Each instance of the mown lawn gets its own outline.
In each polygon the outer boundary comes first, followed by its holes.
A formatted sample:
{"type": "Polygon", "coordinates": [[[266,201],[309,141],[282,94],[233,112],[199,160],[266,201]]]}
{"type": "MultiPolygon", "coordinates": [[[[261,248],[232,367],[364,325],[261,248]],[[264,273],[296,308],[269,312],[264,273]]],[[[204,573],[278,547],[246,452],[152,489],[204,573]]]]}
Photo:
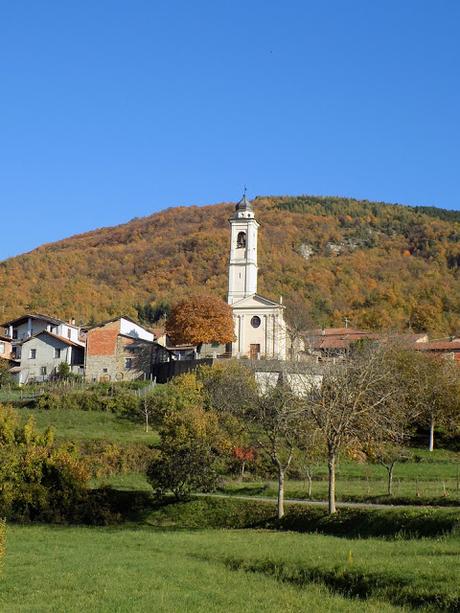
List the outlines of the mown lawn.
{"type": "Polygon", "coordinates": [[[248,530],[163,531],[145,528],[21,527],[8,527],[8,551],[0,593],[1,609],[5,611],[95,611],[226,612],[344,611],[359,612],[413,610],[415,606],[430,605],[431,610],[458,610],[460,564],[458,555],[460,540],[455,538],[386,541],[375,539],[354,540],[320,535],[248,530]]]}
{"type": "Polygon", "coordinates": [[[149,444],[158,442],[158,435],[154,432],[146,433],[141,423],[136,423],[120,417],[113,413],[97,411],[70,410],[66,411],[57,409],[43,410],[21,408],[15,410],[20,416],[22,421],[26,421],[31,416],[35,419],[38,429],[44,429],[49,426],[55,428],[57,438],[77,441],[101,439],[122,443],[133,443],[144,442],[149,444]]]}

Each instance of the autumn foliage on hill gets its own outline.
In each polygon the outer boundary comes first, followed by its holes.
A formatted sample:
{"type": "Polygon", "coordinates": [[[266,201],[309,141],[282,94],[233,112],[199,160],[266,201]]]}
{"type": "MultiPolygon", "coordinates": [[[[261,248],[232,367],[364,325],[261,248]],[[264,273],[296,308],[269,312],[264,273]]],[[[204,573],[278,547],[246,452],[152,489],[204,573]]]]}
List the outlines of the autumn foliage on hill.
{"type": "MultiPolygon", "coordinates": [[[[460,334],[460,213],[432,208],[401,206],[339,198],[301,196],[257,198],[254,203],[257,218],[261,225],[259,236],[259,292],[275,299],[282,295],[285,303],[303,303],[317,325],[342,326],[346,316],[355,327],[426,330],[435,335],[460,334]]],[[[0,263],[0,318],[5,320],[29,310],[44,312],[65,319],[73,317],[81,324],[106,319],[121,313],[134,317],[147,312],[155,312],[157,304],[171,304],[200,292],[225,298],[229,244],[228,220],[234,204],[223,204],[214,206],[174,208],[112,228],[101,229],[41,247],[31,252],[0,263]]]]}
{"type": "Polygon", "coordinates": [[[220,298],[212,296],[195,296],[178,303],[172,310],[167,323],[168,333],[175,345],[185,344],[200,345],[204,343],[216,342],[224,344],[234,341],[234,327],[231,307],[220,298]]]}

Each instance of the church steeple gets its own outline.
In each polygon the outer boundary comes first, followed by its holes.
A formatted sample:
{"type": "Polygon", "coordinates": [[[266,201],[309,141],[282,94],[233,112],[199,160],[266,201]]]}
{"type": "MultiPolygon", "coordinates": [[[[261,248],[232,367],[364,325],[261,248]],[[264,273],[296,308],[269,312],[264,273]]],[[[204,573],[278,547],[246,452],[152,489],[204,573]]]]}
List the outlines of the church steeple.
{"type": "Polygon", "coordinates": [[[242,212],[253,212],[253,210],[252,203],[247,199],[246,192],[246,188],[245,188],[241,199],[236,205],[235,209],[235,213],[242,212]]]}
{"type": "Polygon", "coordinates": [[[259,225],[255,219],[252,203],[247,198],[245,189],[242,199],[236,204],[234,213],[229,221],[231,226],[231,238],[228,291],[228,303],[232,304],[257,292],[257,234],[259,225]]]}

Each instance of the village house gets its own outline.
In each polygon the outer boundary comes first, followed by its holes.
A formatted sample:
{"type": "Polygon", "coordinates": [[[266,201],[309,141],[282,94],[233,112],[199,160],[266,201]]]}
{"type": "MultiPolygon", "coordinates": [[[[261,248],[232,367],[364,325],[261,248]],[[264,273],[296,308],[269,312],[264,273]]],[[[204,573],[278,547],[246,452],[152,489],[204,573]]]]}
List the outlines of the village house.
{"type": "MultiPolygon", "coordinates": [[[[343,358],[354,344],[360,341],[374,341],[379,342],[388,338],[386,335],[355,328],[341,327],[343,328],[326,328],[314,330],[307,332],[303,335],[304,351],[304,356],[312,356],[320,360],[334,359],[343,358]]],[[[427,334],[423,333],[416,334],[412,333],[405,334],[396,334],[391,337],[394,341],[405,347],[413,347],[418,348],[420,344],[426,344],[428,340],[427,334]]]]}
{"type": "Polygon", "coordinates": [[[73,374],[83,375],[84,357],[85,349],[83,344],[52,333],[46,329],[28,338],[22,342],[21,351],[19,379],[19,384],[48,381],[57,375],[60,364],[65,362],[73,374]]]}
{"type": "Polygon", "coordinates": [[[78,343],[80,342],[80,328],[75,325],[75,321],[67,322],[46,315],[34,313],[30,313],[4,323],[1,325],[5,330],[5,335],[11,340],[12,346],[12,357],[19,360],[21,356],[21,345],[27,339],[45,330],[55,335],[72,341],[78,343]]]}
{"type": "Polygon", "coordinates": [[[154,334],[144,328],[128,317],[118,317],[87,329],[85,367],[85,378],[89,381],[123,381],[149,378],[151,376],[152,364],[156,362],[169,359],[169,354],[167,350],[154,341],[154,334]]]}
{"type": "Polygon", "coordinates": [[[413,348],[416,350],[428,352],[434,355],[444,356],[446,358],[455,360],[460,363],[460,339],[455,338],[452,339],[429,341],[425,343],[415,344],[413,348]]]}
{"type": "Polygon", "coordinates": [[[11,372],[17,382],[22,384],[28,382],[48,380],[55,375],[59,363],[63,361],[70,365],[71,371],[80,373],[84,360],[84,343],[80,339],[80,328],[76,326],[74,321],[68,322],[46,315],[35,313],[28,313],[22,316],[6,322],[2,324],[6,338],[11,348],[10,356],[13,361],[11,372]]]}

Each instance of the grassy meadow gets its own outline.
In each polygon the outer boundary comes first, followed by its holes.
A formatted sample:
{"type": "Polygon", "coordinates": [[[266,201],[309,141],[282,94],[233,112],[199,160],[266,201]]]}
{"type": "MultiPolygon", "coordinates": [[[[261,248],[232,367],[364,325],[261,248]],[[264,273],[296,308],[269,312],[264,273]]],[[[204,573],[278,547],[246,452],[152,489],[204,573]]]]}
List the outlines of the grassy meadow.
{"type": "MultiPolygon", "coordinates": [[[[8,524],[7,553],[0,581],[0,610],[24,612],[69,611],[126,612],[146,611],[199,613],[288,612],[325,612],[460,611],[460,515],[457,509],[410,509],[395,510],[341,509],[334,520],[324,516],[324,509],[289,504],[284,524],[276,523],[273,503],[237,500],[234,495],[276,497],[276,483],[270,480],[249,478],[243,481],[225,476],[220,489],[228,498],[195,497],[190,503],[157,506],[144,474],[135,472],[94,479],[91,486],[111,485],[119,499],[120,525],[101,527],[8,524]]],[[[459,504],[459,454],[444,450],[427,451],[411,449],[412,460],[395,465],[393,500],[386,498],[386,470],[381,466],[342,459],[338,465],[337,500],[387,502],[402,500],[411,505],[425,502],[459,504]]],[[[109,412],[72,410],[16,408],[23,422],[32,415],[39,429],[54,426],[58,440],[86,441],[103,440],[128,446],[133,443],[157,444],[157,432],[144,433],[143,426],[109,412]]],[[[327,493],[327,468],[322,462],[315,469],[311,498],[324,501],[327,493]]],[[[307,499],[308,493],[306,481],[290,480],[286,484],[286,497],[307,499]]]]}
{"type": "MultiPolygon", "coordinates": [[[[430,453],[424,449],[411,449],[412,460],[396,464],[394,474],[393,499],[402,503],[421,504],[434,502],[438,504],[460,504],[460,453],[439,449],[430,453]]],[[[141,443],[156,444],[159,438],[156,432],[145,433],[143,424],[131,421],[111,412],[55,409],[43,410],[24,408],[15,408],[23,422],[33,415],[39,430],[51,426],[55,429],[58,440],[72,440],[78,442],[88,440],[104,440],[121,444],[141,443]]],[[[366,501],[383,503],[392,501],[387,495],[386,470],[382,465],[344,460],[339,463],[337,471],[337,497],[339,501],[361,502],[366,501]]],[[[250,495],[276,497],[276,481],[256,478],[243,481],[225,478],[220,488],[220,492],[232,495],[250,495]]],[[[102,482],[125,489],[151,489],[144,477],[136,473],[131,475],[114,475],[102,482]]],[[[325,463],[320,463],[313,469],[312,500],[325,500],[327,496],[327,467],[325,463]]],[[[308,487],[306,481],[288,480],[286,484],[286,497],[296,499],[308,499],[308,487]]]]}
{"type": "MultiPolygon", "coordinates": [[[[364,502],[422,504],[433,503],[443,505],[460,505],[460,454],[443,450],[436,450],[430,454],[418,449],[412,451],[417,460],[398,464],[395,468],[392,499],[387,496],[386,468],[375,464],[344,461],[340,463],[337,472],[337,500],[345,502],[364,502]]],[[[218,492],[231,495],[258,496],[273,498],[277,493],[277,483],[271,480],[251,479],[240,480],[224,478],[218,492]]],[[[137,473],[123,475],[114,475],[107,481],[111,485],[125,489],[146,490],[151,489],[144,476],[137,473]]],[[[325,464],[320,464],[315,468],[312,486],[312,500],[326,500],[328,487],[327,478],[327,468],[325,464]]],[[[286,497],[295,499],[308,500],[308,485],[306,481],[296,480],[286,480],[286,497]]]]}
{"type": "Polygon", "coordinates": [[[105,440],[120,443],[140,443],[153,444],[158,441],[158,435],[154,432],[146,433],[142,424],[128,420],[110,412],[74,410],[63,411],[58,409],[41,410],[35,409],[21,408],[15,410],[21,418],[21,421],[25,421],[32,416],[35,420],[37,427],[43,430],[51,425],[55,430],[57,438],[76,441],[91,440],[105,440]]]}
{"type": "Polygon", "coordinates": [[[413,540],[348,539],[314,534],[301,534],[251,530],[164,530],[141,527],[105,528],[35,526],[8,526],[8,549],[0,599],[1,609],[5,611],[135,611],[188,612],[323,611],[373,612],[408,611],[421,607],[431,610],[457,611],[460,603],[459,537],[413,540]]]}

